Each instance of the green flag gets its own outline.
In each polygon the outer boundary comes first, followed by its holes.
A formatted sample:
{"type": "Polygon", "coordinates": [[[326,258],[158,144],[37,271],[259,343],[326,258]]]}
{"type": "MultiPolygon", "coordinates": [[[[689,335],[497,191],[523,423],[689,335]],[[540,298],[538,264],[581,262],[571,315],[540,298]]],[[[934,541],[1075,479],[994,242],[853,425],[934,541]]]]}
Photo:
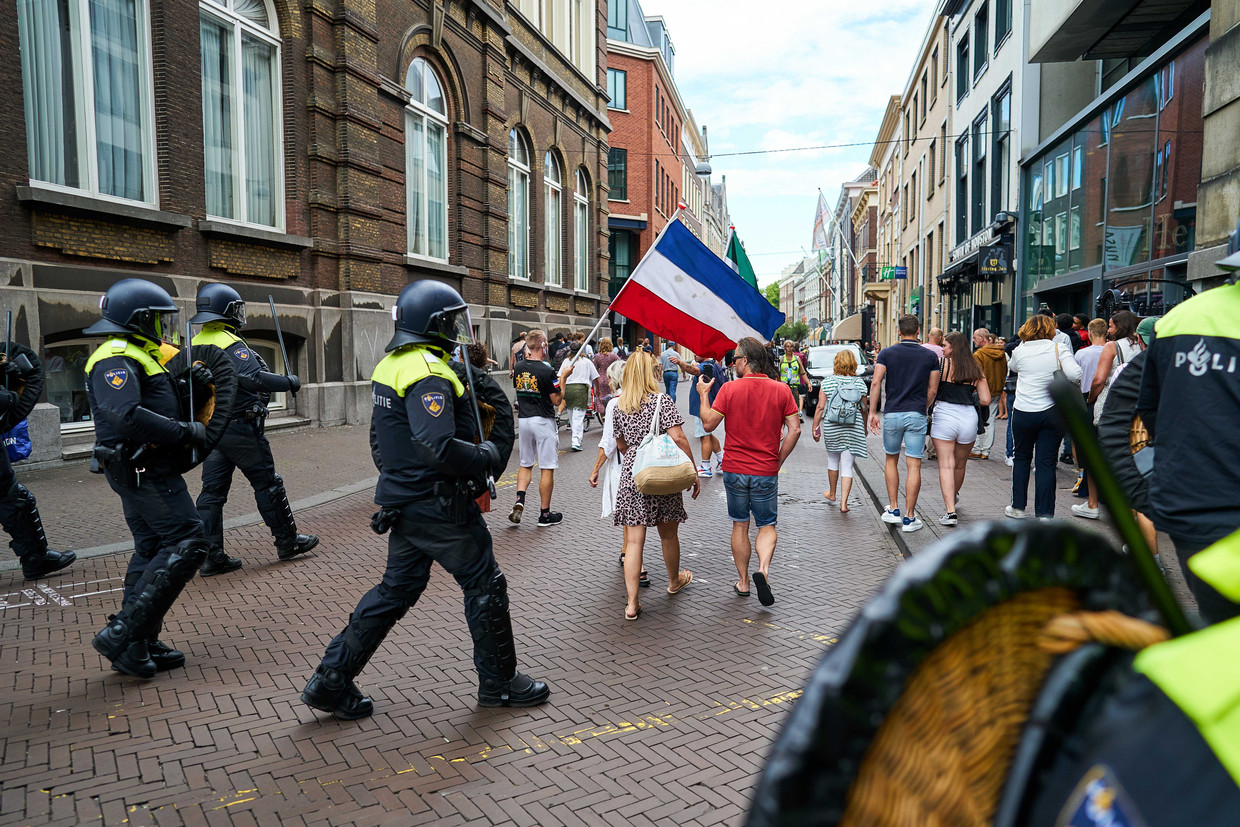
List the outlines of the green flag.
{"type": "Polygon", "coordinates": [[[756,274],[733,227],[732,232],[727,249],[725,258],[734,271],[753,287],[757,288],[756,274]]]}

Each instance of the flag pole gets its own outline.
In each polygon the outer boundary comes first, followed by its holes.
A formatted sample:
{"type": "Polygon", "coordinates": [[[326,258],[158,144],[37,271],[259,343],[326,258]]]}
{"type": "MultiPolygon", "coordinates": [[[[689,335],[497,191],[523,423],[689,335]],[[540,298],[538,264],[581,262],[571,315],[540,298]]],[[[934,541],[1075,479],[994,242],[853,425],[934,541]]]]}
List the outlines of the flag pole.
{"type": "MultiPolygon", "coordinates": [[[[682,211],[682,205],[678,204],[673,215],[658,234],[656,238],[636,265],[629,272],[636,270],[655,248],[673,223],[679,220],[679,216],[682,211]]],[[[585,340],[587,344],[594,336],[607,318],[610,309],[605,309],[585,340]]],[[[614,297],[609,298],[608,308],[618,299],[630,282],[630,278],[626,280],[614,297]]],[[[584,348],[568,362],[570,368],[581,356],[584,348]]]]}

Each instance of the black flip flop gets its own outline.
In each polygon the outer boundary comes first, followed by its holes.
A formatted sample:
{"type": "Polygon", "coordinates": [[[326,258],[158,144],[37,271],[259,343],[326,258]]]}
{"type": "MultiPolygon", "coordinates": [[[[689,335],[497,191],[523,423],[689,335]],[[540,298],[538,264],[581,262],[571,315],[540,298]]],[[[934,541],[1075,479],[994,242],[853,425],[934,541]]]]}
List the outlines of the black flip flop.
{"type": "Polygon", "coordinates": [[[738,582],[734,582],[733,586],[734,592],[737,596],[744,597],[750,596],[750,591],[741,591],[738,586],[738,582]]]}
{"type": "Polygon", "coordinates": [[[647,573],[644,569],[639,576],[639,587],[651,587],[651,582],[647,573]]]}
{"type": "Polygon", "coordinates": [[[775,600],[769,584],[765,575],[761,572],[754,572],[751,576],[752,582],[758,593],[758,598],[762,606],[770,606],[774,604],[775,600]]]}

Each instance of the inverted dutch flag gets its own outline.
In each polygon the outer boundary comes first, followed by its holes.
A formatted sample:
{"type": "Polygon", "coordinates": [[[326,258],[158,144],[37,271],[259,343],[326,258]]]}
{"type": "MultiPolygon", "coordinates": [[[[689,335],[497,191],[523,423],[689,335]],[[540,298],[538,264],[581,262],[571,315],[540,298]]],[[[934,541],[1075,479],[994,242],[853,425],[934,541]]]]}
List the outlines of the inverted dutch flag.
{"type": "Polygon", "coordinates": [[[700,356],[720,358],[743,337],[750,336],[764,342],[769,340],[786,319],[757,289],[746,282],[724,261],[711,251],[679,221],[673,221],[637,266],[610,306],[612,310],[636,322],[658,336],[677,342],[700,356]]]}

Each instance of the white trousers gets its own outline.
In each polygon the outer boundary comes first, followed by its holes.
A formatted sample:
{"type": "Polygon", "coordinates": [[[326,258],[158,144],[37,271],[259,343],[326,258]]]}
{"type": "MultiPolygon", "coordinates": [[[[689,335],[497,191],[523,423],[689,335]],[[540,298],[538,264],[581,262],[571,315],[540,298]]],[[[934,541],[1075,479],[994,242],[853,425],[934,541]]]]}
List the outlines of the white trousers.
{"type": "Polygon", "coordinates": [[[1002,423],[995,422],[999,405],[999,394],[993,394],[991,402],[989,406],[989,421],[985,433],[978,437],[974,450],[978,453],[988,455],[993,445],[996,432],[1001,425],[1006,426],[1006,422],[1002,423]]]}
{"type": "Polygon", "coordinates": [[[587,412],[583,409],[572,409],[570,412],[570,417],[572,444],[580,446],[583,438],[585,417],[587,412]]]}
{"type": "Polygon", "coordinates": [[[854,477],[852,472],[854,461],[854,457],[851,451],[845,450],[841,452],[827,452],[828,460],[828,471],[839,471],[841,478],[845,477],[850,478],[854,477]]]}

